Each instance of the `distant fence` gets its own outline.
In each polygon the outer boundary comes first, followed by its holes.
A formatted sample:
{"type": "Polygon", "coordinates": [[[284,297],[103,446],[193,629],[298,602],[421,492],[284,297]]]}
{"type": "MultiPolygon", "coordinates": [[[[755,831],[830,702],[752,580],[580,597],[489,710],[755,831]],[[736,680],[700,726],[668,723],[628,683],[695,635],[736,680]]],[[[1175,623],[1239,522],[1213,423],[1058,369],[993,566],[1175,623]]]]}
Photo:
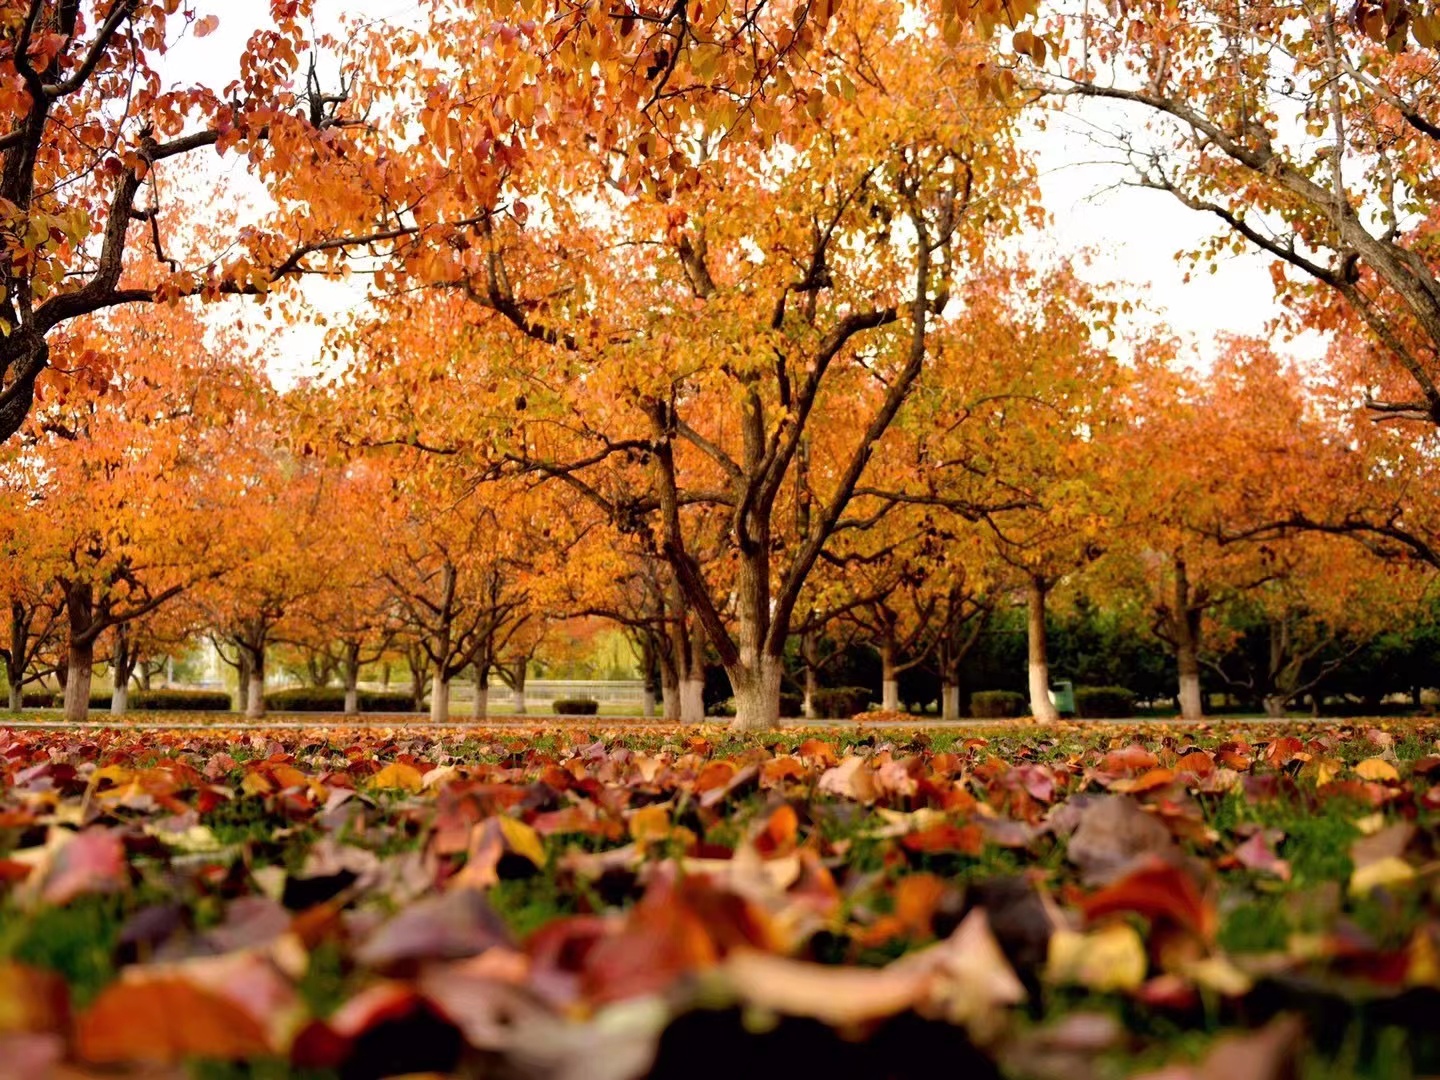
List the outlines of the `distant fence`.
{"type": "MultiPolygon", "coordinates": [[[[539,704],[567,698],[591,698],[605,705],[642,706],[644,686],[642,680],[558,680],[528,679],[525,686],[527,708],[539,704]]],[[[489,701],[498,706],[513,704],[513,692],[509,686],[492,679],[489,690],[489,701]]]]}

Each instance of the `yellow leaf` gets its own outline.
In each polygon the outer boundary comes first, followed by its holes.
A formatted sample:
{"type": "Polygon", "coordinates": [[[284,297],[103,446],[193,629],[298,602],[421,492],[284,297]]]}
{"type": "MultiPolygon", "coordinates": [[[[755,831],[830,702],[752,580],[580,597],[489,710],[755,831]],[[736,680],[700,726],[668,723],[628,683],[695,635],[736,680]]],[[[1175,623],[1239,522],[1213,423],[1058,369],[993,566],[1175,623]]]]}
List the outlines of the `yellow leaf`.
{"type": "Polygon", "coordinates": [[[528,859],[538,867],[544,866],[547,860],[547,854],[539,835],[532,827],[516,818],[501,816],[498,820],[501,831],[511,851],[528,859]]]}
{"type": "Polygon", "coordinates": [[[1050,939],[1045,976],[1052,982],[1078,985],[1100,992],[1133,990],[1144,982],[1147,966],[1145,946],[1138,932],[1127,923],[1115,923],[1089,933],[1081,933],[1064,929],[1055,930],[1050,939]]]}
{"type": "Polygon", "coordinates": [[[1183,967],[1182,973],[1198,986],[1229,997],[1239,997],[1249,992],[1253,984],[1251,977],[1237,967],[1225,956],[1212,956],[1191,962],[1183,967]]]}
{"type": "Polygon", "coordinates": [[[1356,869],[1352,875],[1350,883],[1350,891],[1352,895],[1363,896],[1378,888],[1389,887],[1411,881],[1415,876],[1415,870],[1399,856],[1388,856],[1356,869]]]}
{"type": "Polygon", "coordinates": [[[423,777],[420,771],[411,765],[395,761],[382,769],[371,778],[372,787],[403,790],[411,792],[420,792],[423,786],[423,777]]]}
{"type": "Polygon", "coordinates": [[[261,795],[270,793],[274,788],[270,781],[259,771],[253,770],[246,773],[241,782],[241,791],[247,795],[261,795]]]}
{"type": "Polygon", "coordinates": [[[668,804],[653,804],[637,810],[629,819],[629,828],[632,838],[639,841],[658,841],[666,839],[670,835],[671,829],[668,804]]]}
{"type": "Polygon", "coordinates": [[[1355,773],[1363,779],[1373,781],[1398,782],[1400,777],[1393,765],[1379,757],[1373,757],[1360,762],[1355,767],[1355,773]]]}

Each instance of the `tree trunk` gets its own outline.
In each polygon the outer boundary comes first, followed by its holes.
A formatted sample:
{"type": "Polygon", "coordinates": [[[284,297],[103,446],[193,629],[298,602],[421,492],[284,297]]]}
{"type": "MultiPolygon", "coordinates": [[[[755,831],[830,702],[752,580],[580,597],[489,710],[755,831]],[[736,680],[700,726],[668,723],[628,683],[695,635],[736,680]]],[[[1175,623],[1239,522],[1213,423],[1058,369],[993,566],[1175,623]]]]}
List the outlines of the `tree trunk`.
{"type": "Polygon", "coordinates": [[[359,715],[358,682],[360,671],[360,646],[354,642],[346,644],[343,665],[343,674],[345,694],[344,711],[347,716],[359,715]]]}
{"type": "Polygon", "coordinates": [[[678,722],[681,717],[681,694],[678,682],[662,679],[661,692],[662,714],[665,720],[671,722],[678,722]]]}
{"type": "Polygon", "coordinates": [[[685,724],[702,724],[705,719],[704,688],[703,678],[687,678],[680,685],[679,720],[685,724]]]}
{"type": "Polygon", "coordinates": [[[93,639],[87,637],[72,637],[67,652],[67,674],[64,699],[64,718],[73,724],[87,720],[93,669],[93,639]]]}
{"type": "Polygon", "coordinates": [[[1045,607],[1048,587],[1041,578],[1032,576],[1027,591],[1028,681],[1032,716],[1038,723],[1058,722],[1059,715],[1049,696],[1049,676],[1045,618],[1045,607]]]}
{"type": "Polygon", "coordinates": [[[1186,563],[1183,557],[1177,554],[1175,560],[1175,604],[1172,620],[1176,650],[1181,716],[1187,720],[1199,720],[1203,718],[1203,701],[1200,682],[1199,648],[1201,611],[1196,609],[1192,599],[1186,563]]]}
{"type": "Polygon", "coordinates": [[[654,687],[648,680],[642,689],[642,716],[647,719],[653,718],[655,714],[656,698],[654,687]]]}
{"type": "Polygon", "coordinates": [[[253,719],[262,718],[266,713],[265,692],[266,670],[266,651],[262,636],[260,643],[244,646],[241,651],[246,654],[249,662],[248,669],[248,681],[249,687],[247,695],[246,716],[253,719]]]}
{"type": "Polygon", "coordinates": [[[1264,697],[1263,704],[1264,711],[1267,717],[1277,719],[1284,719],[1286,711],[1286,699],[1278,695],[1271,694],[1264,697]]]}
{"type": "Polygon", "coordinates": [[[442,670],[437,669],[432,677],[430,709],[430,719],[432,723],[441,724],[449,723],[449,682],[443,676],[442,670]]]}
{"type": "Polygon", "coordinates": [[[252,670],[249,675],[248,682],[248,697],[245,715],[250,718],[261,718],[266,714],[265,691],[265,675],[262,664],[259,670],[252,670]]]}
{"type": "Polygon", "coordinates": [[[125,624],[115,626],[114,653],[111,666],[112,678],[112,689],[110,711],[113,716],[124,716],[128,706],[128,685],[133,663],[125,624]]]}
{"type": "Polygon", "coordinates": [[[241,647],[238,651],[237,680],[237,711],[248,716],[250,695],[250,663],[248,653],[241,647]]]}
{"type": "Polygon", "coordinates": [[[806,719],[818,719],[815,701],[818,684],[819,649],[817,636],[812,629],[802,634],[801,653],[804,664],[804,690],[802,714],[806,719]]]}
{"type": "Polygon", "coordinates": [[[488,699],[489,693],[488,672],[477,667],[475,681],[475,694],[472,706],[472,718],[476,720],[485,720],[488,716],[488,699]]]}
{"type": "Polygon", "coordinates": [[[64,717],[68,722],[77,723],[87,720],[93,669],[94,642],[99,628],[95,624],[95,608],[92,588],[89,584],[71,583],[65,589],[65,600],[69,626],[69,638],[64,686],[64,717]]]}
{"type": "Polygon", "coordinates": [[[525,688],[526,672],[528,661],[522,658],[516,665],[512,678],[513,711],[515,715],[525,715],[527,711],[526,706],[525,688]]]}
{"type": "Polygon", "coordinates": [[[893,713],[900,710],[898,677],[895,668],[894,644],[889,640],[884,640],[879,650],[881,660],[882,676],[882,710],[893,713]]]}
{"type": "Polygon", "coordinates": [[[23,687],[15,682],[11,681],[8,688],[8,699],[9,711],[18,713],[23,711],[23,687]]]}
{"type": "Polygon", "coordinates": [[[942,685],[941,696],[941,711],[943,720],[951,721],[960,719],[960,688],[958,684],[948,680],[942,685]]]}
{"type": "Polygon", "coordinates": [[[780,722],[780,696],[782,665],[780,658],[763,655],[757,664],[746,667],[739,667],[729,672],[733,690],[736,713],[730,726],[732,730],[740,732],[766,731],[778,727],[780,722]]]}

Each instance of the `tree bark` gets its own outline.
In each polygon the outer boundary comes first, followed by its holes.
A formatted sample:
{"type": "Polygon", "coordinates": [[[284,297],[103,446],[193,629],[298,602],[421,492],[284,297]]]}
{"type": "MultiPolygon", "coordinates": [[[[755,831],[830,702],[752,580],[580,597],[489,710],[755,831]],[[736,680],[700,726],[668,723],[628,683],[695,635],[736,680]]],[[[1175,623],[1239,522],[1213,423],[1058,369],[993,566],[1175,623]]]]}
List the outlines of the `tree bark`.
{"type": "Polygon", "coordinates": [[[65,588],[65,599],[69,630],[63,704],[65,720],[72,723],[84,722],[88,717],[90,692],[93,672],[94,641],[97,635],[96,618],[93,590],[89,584],[71,582],[65,588]]]}
{"type": "Polygon", "coordinates": [[[528,664],[527,660],[523,658],[516,663],[512,676],[513,711],[515,715],[526,715],[527,710],[526,706],[525,685],[528,664]]]}
{"type": "Polygon", "coordinates": [[[237,650],[238,654],[237,679],[237,711],[245,715],[249,714],[250,685],[250,662],[247,652],[242,648],[237,650]]]}
{"type": "Polygon", "coordinates": [[[113,716],[124,716],[128,706],[128,688],[129,678],[134,665],[134,659],[131,655],[128,633],[124,624],[115,627],[114,653],[111,666],[112,676],[112,689],[110,711],[113,716]]]}
{"type": "Polygon", "coordinates": [[[263,660],[258,663],[252,665],[248,680],[249,687],[246,716],[250,718],[261,718],[266,714],[265,691],[265,674],[263,660]]]}
{"type": "Polygon", "coordinates": [[[1027,638],[1029,691],[1032,716],[1039,723],[1057,722],[1060,716],[1049,696],[1049,677],[1045,614],[1048,585],[1039,576],[1031,576],[1027,590],[1027,638]]]}
{"type": "Polygon", "coordinates": [[[661,694],[663,719],[670,722],[678,722],[681,717],[681,696],[679,682],[662,677],[661,694]]]}
{"type": "Polygon", "coordinates": [[[13,681],[9,683],[8,692],[8,701],[9,711],[18,713],[23,711],[23,687],[13,681]]]}
{"type": "Polygon", "coordinates": [[[1268,694],[1263,699],[1263,708],[1267,717],[1277,719],[1285,718],[1286,711],[1286,698],[1275,694],[1268,694]]]}
{"type": "Polygon", "coordinates": [[[437,669],[432,676],[430,711],[430,719],[432,723],[440,724],[449,723],[449,682],[444,678],[442,670],[437,669]]]}
{"type": "Polygon", "coordinates": [[[685,724],[701,724],[705,721],[704,687],[704,679],[687,678],[680,685],[679,720],[685,724]]]}
{"type": "Polygon", "coordinates": [[[818,719],[815,699],[818,688],[819,645],[815,631],[808,630],[802,635],[801,652],[804,663],[804,692],[802,714],[807,719],[818,719]]]}
{"type": "Polygon", "coordinates": [[[1185,559],[1177,554],[1175,561],[1175,604],[1172,619],[1175,643],[1178,675],[1180,712],[1185,720],[1201,720],[1204,714],[1200,678],[1199,643],[1202,612],[1196,608],[1192,597],[1185,559]]]}
{"type": "Polygon", "coordinates": [[[483,720],[488,717],[488,706],[489,686],[488,669],[486,665],[477,664],[475,670],[474,700],[472,704],[472,719],[483,720]]]}
{"type": "Polygon", "coordinates": [[[655,714],[656,700],[655,690],[652,684],[647,681],[642,690],[642,716],[647,719],[653,718],[655,714]]]}
{"type": "Polygon", "coordinates": [[[730,729],[741,732],[767,731],[780,725],[780,692],[782,673],[782,665],[779,658],[766,655],[761,657],[756,665],[748,668],[738,668],[730,672],[736,710],[730,729]]]}
{"type": "Polygon", "coordinates": [[[960,719],[960,686],[951,682],[947,682],[942,685],[941,696],[941,711],[943,720],[951,721],[960,719]]]}
{"type": "Polygon", "coordinates": [[[358,643],[348,642],[345,647],[343,674],[345,694],[344,711],[347,716],[359,715],[358,681],[360,670],[360,647],[358,643]]]}

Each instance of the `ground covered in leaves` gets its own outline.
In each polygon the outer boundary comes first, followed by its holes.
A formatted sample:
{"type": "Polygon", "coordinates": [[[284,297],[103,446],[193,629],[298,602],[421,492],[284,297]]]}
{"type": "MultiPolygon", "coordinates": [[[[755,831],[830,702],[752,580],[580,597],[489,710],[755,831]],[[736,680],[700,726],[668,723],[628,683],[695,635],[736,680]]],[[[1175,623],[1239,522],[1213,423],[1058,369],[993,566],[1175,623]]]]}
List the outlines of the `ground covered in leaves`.
{"type": "Polygon", "coordinates": [[[0,731],[0,1074],[21,1076],[375,1077],[408,1074],[525,1078],[845,1076],[970,1076],[1264,1080],[1283,1077],[1404,1076],[1440,1072],[1440,861],[1440,723],[1285,726],[1060,725],[929,732],[787,732],[741,741],[721,729],[476,731],[78,732],[0,731]]]}

